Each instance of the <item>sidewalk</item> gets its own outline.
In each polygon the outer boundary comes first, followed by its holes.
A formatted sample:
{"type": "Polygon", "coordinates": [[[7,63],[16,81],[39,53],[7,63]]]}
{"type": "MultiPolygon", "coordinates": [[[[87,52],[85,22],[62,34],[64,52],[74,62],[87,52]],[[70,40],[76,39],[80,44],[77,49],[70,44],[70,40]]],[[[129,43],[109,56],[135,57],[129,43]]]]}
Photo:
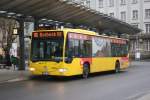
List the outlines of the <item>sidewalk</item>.
{"type": "Polygon", "coordinates": [[[28,71],[19,71],[11,69],[7,70],[9,69],[0,69],[0,84],[3,83],[13,82],[27,80],[29,79],[29,75],[30,75],[28,71]]]}
{"type": "Polygon", "coordinates": [[[150,62],[150,59],[143,59],[139,60],[133,60],[131,61],[138,62],[150,62]]]}

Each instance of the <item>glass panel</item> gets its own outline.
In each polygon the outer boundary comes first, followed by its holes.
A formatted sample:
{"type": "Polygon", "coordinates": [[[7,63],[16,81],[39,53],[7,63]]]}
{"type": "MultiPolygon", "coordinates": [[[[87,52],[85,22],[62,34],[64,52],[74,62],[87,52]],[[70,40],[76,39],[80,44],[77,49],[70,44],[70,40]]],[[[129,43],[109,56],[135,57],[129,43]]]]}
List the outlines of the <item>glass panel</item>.
{"type": "Polygon", "coordinates": [[[85,51],[84,56],[85,57],[91,57],[92,51],[92,41],[90,40],[85,40],[84,43],[84,47],[83,51],[85,51]]]}
{"type": "Polygon", "coordinates": [[[90,40],[85,40],[77,39],[69,38],[67,39],[66,50],[66,57],[71,57],[69,56],[73,57],[71,56],[76,57],[91,57],[92,49],[92,41],[90,40]]]}
{"type": "Polygon", "coordinates": [[[56,57],[60,57],[62,60],[63,52],[63,38],[57,39],[58,38],[54,38],[52,39],[33,39],[32,42],[31,56],[31,60],[33,61],[46,60],[54,60],[56,57]]]}
{"type": "Polygon", "coordinates": [[[92,42],[92,47],[93,45],[92,49],[93,47],[92,53],[93,57],[109,57],[111,52],[110,51],[111,47],[110,46],[110,40],[104,39],[106,38],[97,37],[93,37],[92,42]]]}
{"type": "Polygon", "coordinates": [[[127,56],[128,52],[128,48],[127,44],[119,44],[111,43],[111,53],[112,57],[120,57],[127,56]]]}

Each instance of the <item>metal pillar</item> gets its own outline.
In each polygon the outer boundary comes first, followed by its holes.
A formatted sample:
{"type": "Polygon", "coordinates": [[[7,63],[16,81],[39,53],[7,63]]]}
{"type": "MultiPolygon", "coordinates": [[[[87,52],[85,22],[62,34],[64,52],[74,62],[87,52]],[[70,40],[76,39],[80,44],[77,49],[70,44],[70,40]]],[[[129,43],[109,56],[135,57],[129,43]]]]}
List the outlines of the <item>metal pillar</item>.
{"type": "Polygon", "coordinates": [[[34,18],[34,30],[37,30],[39,27],[39,19],[38,18],[34,18]]]}
{"type": "Polygon", "coordinates": [[[18,31],[19,35],[19,41],[20,45],[19,52],[20,59],[19,60],[19,65],[18,70],[25,70],[25,55],[24,50],[25,46],[24,41],[24,18],[22,17],[18,19],[18,21],[20,26],[18,31]]]}
{"type": "Polygon", "coordinates": [[[123,33],[117,33],[117,37],[120,38],[121,38],[121,34],[123,33]]]}

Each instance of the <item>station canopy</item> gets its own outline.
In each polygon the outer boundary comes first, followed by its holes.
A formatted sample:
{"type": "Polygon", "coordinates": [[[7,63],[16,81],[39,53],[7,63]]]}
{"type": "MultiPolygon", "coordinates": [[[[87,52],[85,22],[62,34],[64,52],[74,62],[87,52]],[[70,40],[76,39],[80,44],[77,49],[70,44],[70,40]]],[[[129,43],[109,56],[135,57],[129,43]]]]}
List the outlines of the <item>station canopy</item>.
{"type": "Polygon", "coordinates": [[[32,16],[39,19],[41,18],[51,19],[64,22],[67,23],[67,22],[75,24],[81,24],[97,28],[99,30],[105,30],[107,29],[112,30],[115,32],[120,33],[135,34],[140,32],[141,30],[132,26],[131,25],[114,18],[108,16],[97,11],[93,10],[89,8],[73,2],[68,2],[68,0],[0,0],[0,11],[6,11],[9,13],[14,14],[11,12],[14,12],[16,14],[22,14],[25,16],[32,16]]]}

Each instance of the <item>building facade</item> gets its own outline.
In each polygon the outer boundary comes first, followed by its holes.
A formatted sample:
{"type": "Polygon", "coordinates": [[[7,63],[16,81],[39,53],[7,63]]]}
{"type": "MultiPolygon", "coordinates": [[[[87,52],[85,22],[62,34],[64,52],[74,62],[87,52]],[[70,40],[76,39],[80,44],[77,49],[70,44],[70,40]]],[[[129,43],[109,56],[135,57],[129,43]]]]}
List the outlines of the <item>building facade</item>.
{"type": "Polygon", "coordinates": [[[90,8],[98,11],[102,13],[107,14],[107,15],[121,20],[141,29],[142,31],[142,32],[136,35],[130,36],[130,51],[132,56],[134,57],[136,52],[140,52],[142,56],[142,58],[150,58],[150,0],[73,0],[71,1],[77,2],[90,8]]]}

